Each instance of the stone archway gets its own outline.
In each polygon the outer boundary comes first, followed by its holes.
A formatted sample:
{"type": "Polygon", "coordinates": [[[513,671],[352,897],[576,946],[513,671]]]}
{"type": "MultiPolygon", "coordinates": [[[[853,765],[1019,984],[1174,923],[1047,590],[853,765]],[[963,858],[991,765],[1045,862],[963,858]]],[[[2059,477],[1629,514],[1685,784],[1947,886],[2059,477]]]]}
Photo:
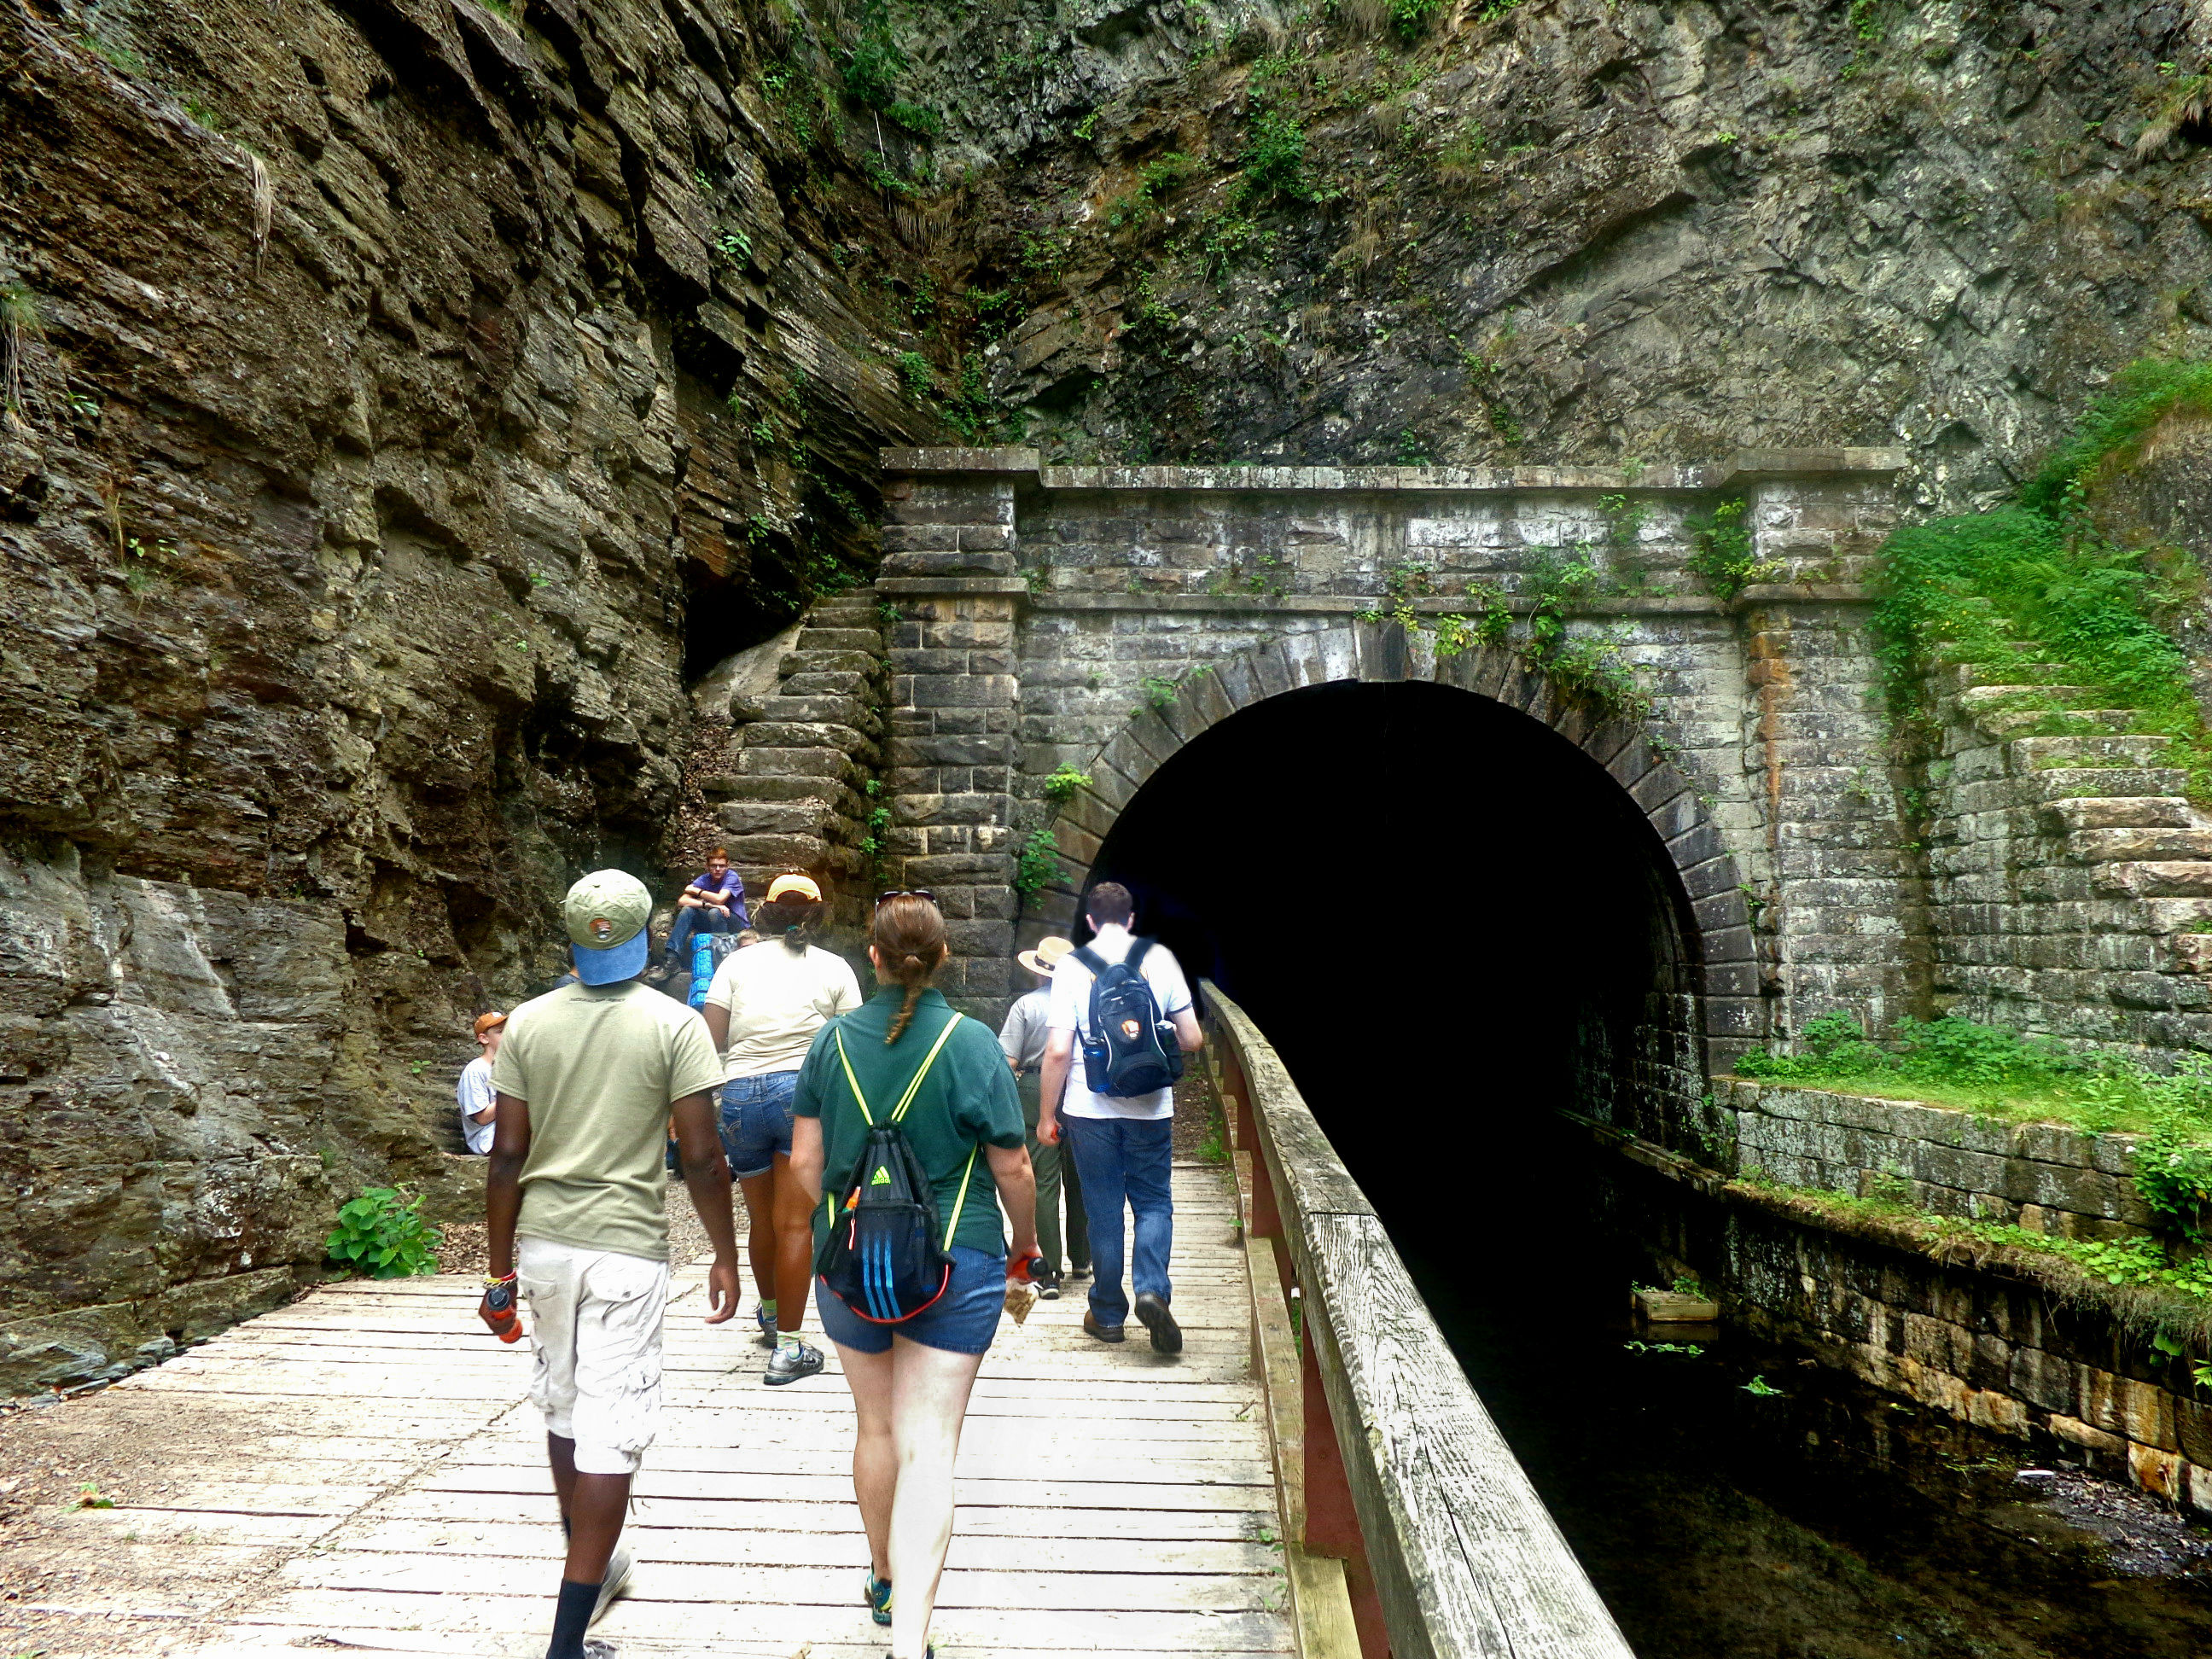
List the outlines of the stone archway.
{"type": "Polygon", "coordinates": [[[1065,801],[1051,823],[1065,876],[1025,905],[1018,930],[1024,942],[1070,927],[1092,866],[1121,812],[1164,763],[1198,737],[1237,713],[1298,689],[1340,682],[1384,683],[1421,680],[1469,692],[1538,721],[1580,749],[1615,780],[1656,833],[1686,900],[1685,938],[1695,961],[1697,998],[1710,1064],[1721,1067],[1767,1036],[1747,885],[1701,796],[1711,793],[1663,754],[1662,745],[1641,722],[1607,716],[1563,693],[1542,671],[1510,649],[1485,645],[1440,657],[1433,635],[1389,623],[1361,623],[1278,636],[1179,683],[1173,697],[1135,714],[1085,768],[1093,781],[1065,801]]]}

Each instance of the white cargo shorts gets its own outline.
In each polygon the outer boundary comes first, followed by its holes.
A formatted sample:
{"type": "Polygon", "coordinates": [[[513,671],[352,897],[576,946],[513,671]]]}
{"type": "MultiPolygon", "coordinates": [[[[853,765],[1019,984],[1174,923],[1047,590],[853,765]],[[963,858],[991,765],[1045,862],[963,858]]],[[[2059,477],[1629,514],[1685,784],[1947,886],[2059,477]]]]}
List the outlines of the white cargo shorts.
{"type": "Polygon", "coordinates": [[[634,1474],[657,1433],[661,1392],[661,1328],[671,1277],[665,1261],[526,1237],[518,1240],[515,1261],[520,1291],[529,1307],[537,1356],[531,1396],[544,1415],[549,1434],[574,1442],[574,1465],[580,1473],[634,1474]]]}

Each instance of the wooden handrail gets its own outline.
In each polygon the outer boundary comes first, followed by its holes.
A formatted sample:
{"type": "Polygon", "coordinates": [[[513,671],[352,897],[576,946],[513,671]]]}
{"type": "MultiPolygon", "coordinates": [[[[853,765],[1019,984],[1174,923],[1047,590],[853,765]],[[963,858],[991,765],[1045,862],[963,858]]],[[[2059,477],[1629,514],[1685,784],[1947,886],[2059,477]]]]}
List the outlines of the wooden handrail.
{"type": "MultiPolygon", "coordinates": [[[[1299,1544],[1318,1555],[1359,1555],[1352,1578],[1370,1583],[1393,1659],[1633,1659],[1617,1625],[1468,1381],[1388,1235],[1264,1036],[1233,1000],[1208,982],[1202,988],[1239,1146],[1252,1150],[1250,1220],[1279,1217],[1281,1258],[1301,1301],[1307,1405],[1301,1437],[1304,1463],[1299,1544]],[[1356,1538],[1331,1539],[1327,1487],[1339,1459],[1357,1524],[1356,1538]]],[[[1361,1631],[1370,1659],[1377,1644],[1361,1631]]]]}

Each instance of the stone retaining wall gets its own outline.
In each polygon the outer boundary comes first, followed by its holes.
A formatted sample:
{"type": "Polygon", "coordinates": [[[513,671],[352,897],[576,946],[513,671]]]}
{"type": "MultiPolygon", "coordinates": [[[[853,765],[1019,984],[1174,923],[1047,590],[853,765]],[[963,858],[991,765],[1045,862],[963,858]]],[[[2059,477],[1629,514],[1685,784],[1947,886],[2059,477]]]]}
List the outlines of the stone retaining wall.
{"type": "Polygon", "coordinates": [[[1597,1139],[1620,1156],[1600,1160],[1599,1188],[1607,1224],[1646,1246],[1662,1272],[1693,1271],[1719,1298],[1723,1322],[1765,1340],[1805,1350],[1821,1363],[1996,1434],[2019,1440],[2037,1457],[2056,1455],[2199,1511],[2212,1513],[2212,1406],[2199,1399],[2186,1358],[2160,1353],[2106,1306],[2063,1298],[2014,1266],[1961,1245],[1952,1260],[1936,1261],[1907,1226],[1874,1217],[1824,1215],[1816,1204],[1723,1178],[1652,1146],[1597,1129],[1597,1139]]]}
{"type": "Polygon", "coordinates": [[[1738,1168],[1791,1187],[1813,1188],[1868,1196],[1899,1180],[1909,1184],[1911,1202],[1931,1212],[2009,1223],[2063,1237],[2099,1239],[2138,1235],[2149,1231],[2154,1219],[2133,1183],[2135,1135],[2096,1134],[2050,1124],[2011,1122],[1923,1103],[1846,1095],[1795,1085],[1724,1077],[1714,1079],[1715,1104],[1735,1115],[1738,1168]]]}

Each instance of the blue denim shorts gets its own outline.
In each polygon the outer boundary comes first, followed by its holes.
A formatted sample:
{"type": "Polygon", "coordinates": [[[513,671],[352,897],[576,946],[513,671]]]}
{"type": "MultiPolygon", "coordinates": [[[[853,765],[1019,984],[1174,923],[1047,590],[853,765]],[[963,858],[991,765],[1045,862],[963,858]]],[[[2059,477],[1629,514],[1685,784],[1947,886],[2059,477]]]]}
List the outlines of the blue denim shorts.
{"type": "Polygon", "coordinates": [[[956,1353],[982,1354],[991,1346],[1005,1303],[1006,1255],[957,1245],[951,1250],[953,1261],[951,1282],[940,1297],[927,1309],[897,1325],[876,1324],[862,1319],[817,1279],[817,1297],[823,1330],[835,1344],[874,1355],[889,1351],[895,1334],[921,1345],[956,1353]]]}
{"type": "Polygon", "coordinates": [[[775,1155],[788,1156],[792,1149],[794,1094],[799,1073],[795,1070],[765,1073],[726,1081],[720,1097],[719,1133],[732,1176],[742,1180],[769,1173],[775,1155]]]}

